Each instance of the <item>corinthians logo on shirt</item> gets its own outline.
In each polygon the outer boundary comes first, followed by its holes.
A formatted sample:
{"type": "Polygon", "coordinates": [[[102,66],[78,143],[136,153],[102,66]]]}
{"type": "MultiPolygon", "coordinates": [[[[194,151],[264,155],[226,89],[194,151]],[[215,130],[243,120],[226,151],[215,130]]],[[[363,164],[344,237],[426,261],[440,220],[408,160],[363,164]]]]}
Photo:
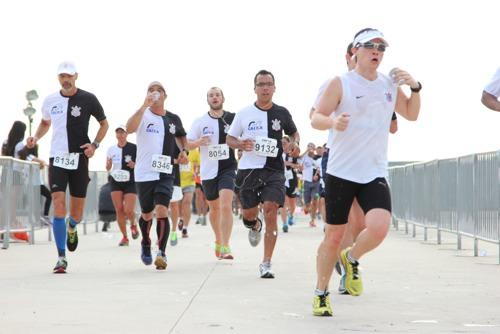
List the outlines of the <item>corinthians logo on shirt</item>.
{"type": "Polygon", "coordinates": [[[229,124],[225,124],[224,127],[224,133],[226,133],[227,134],[230,128],[230,125],[229,124]]]}
{"type": "Polygon", "coordinates": [[[130,155],[125,155],[124,159],[126,163],[128,163],[132,161],[132,156],[130,155]]]}
{"type": "Polygon", "coordinates": [[[252,121],[248,123],[248,130],[251,131],[263,130],[262,121],[252,121]]]}
{"type": "Polygon", "coordinates": [[[276,131],[280,131],[281,130],[281,126],[280,121],[281,120],[275,119],[273,120],[272,121],[272,129],[276,131]]]}
{"type": "Polygon", "coordinates": [[[81,107],[79,107],[75,105],[71,107],[72,111],[71,109],[71,115],[74,117],[79,117],[81,114],[81,107]]]}
{"type": "Polygon", "coordinates": [[[169,126],[169,131],[171,134],[175,134],[176,131],[176,127],[174,123],[170,123],[169,126]]]}

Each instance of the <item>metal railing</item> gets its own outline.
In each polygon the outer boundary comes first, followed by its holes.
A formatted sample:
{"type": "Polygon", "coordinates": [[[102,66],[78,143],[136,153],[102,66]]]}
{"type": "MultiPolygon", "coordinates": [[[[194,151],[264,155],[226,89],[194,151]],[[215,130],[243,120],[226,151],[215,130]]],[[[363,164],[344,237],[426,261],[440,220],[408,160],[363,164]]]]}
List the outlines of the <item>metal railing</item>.
{"type": "MultiPolygon", "coordinates": [[[[35,244],[35,230],[45,227],[44,221],[40,219],[42,208],[41,204],[40,187],[41,181],[47,179],[46,175],[46,171],[40,172],[39,164],[16,159],[10,157],[0,156],[0,233],[3,237],[2,248],[7,249],[11,240],[11,233],[20,232],[29,232],[29,243],[35,244]]],[[[89,171],[90,182],[88,187],[83,219],[82,222],[84,235],[87,234],[87,224],[95,224],[95,230],[98,231],[99,227],[98,201],[100,188],[107,182],[108,173],[103,171],[89,171]]],[[[52,241],[51,227],[48,230],[48,240],[52,241]]],[[[69,191],[67,191],[67,206],[69,202],[69,191]]]]}
{"type": "Polygon", "coordinates": [[[416,237],[416,226],[422,227],[424,231],[424,240],[428,241],[428,229],[437,229],[437,243],[441,244],[442,232],[456,233],[457,241],[457,249],[462,249],[462,236],[474,238],[474,256],[479,256],[479,240],[498,244],[500,261],[500,221],[499,217],[500,197],[500,151],[474,154],[451,159],[437,160],[389,168],[389,180],[391,184],[394,224],[397,229],[400,221],[404,223],[406,233],[408,233],[408,226],[412,224],[412,236],[416,237]]]}
{"type": "Polygon", "coordinates": [[[30,243],[34,243],[34,230],[42,226],[40,219],[41,210],[40,199],[40,169],[39,164],[2,156],[0,160],[0,232],[3,237],[3,248],[8,248],[11,233],[22,232],[28,232],[30,235],[30,243]]]}

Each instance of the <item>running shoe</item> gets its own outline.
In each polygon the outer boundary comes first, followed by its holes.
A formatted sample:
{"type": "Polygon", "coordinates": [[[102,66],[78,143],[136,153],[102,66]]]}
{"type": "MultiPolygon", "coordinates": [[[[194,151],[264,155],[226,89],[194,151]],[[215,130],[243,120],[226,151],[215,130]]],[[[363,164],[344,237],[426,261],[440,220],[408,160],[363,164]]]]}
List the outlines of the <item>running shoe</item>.
{"type": "Polygon", "coordinates": [[[129,239],[125,237],[123,237],[119,243],[119,246],[129,246],[129,239]]]}
{"type": "Polygon", "coordinates": [[[264,262],[259,265],[260,277],[263,278],[270,279],[274,279],[275,277],[273,272],[272,271],[270,262],[264,262]]]}
{"type": "Polygon", "coordinates": [[[178,226],[178,230],[181,231],[183,230],[183,226],[184,222],[183,224],[183,219],[179,219],[178,226]]]}
{"type": "Polygon", "coordinates": [[[136,239],[139,237],[139,232],[137,228],[137,224],[133,224],[130,226],[132,238],[135,240],[136,239]]]}
{"type": "Polygon", "coordinates": [[[72,252],[75,251],[78,245],[78,239],[77,228],[71,228],[68,223],[67,232],[67,246],[68,250],[72,252]]]}
{"type": "Polygon", "coordinates": [[[345,286],[348,293],[353,296],[359,296],[363,291],[363,286],[361,277],[358,266],[359,266],[359,262],[355,260],[355,263],[350,262],[347,256],[351,248],[349,247],[341,251],[341,261],[346,273],[345,286]]]}
{"type": "Polygon", "coordinates": [[[182,229],[182,238],[187,238],[189,237],[188,233],[187,228],[183,228],[185,229],[182,229]]]}
{"type": "Polygon", "coordinates": [[[67,261],[65,257],[59,257],[55,267],[54,266],[53,273],[57,274],[62,273],[66,273],[67,263],[67,261]]]}
{"type": "Polygon", "coordinates": [[[287,233],[289,228],[288,224],[284,223],[286,224],[283,224],[282,229],[284,233],[287,233]]]}
{"type": "Polygon", "coordinates": [[[166,256],[162,251],[158,251],[154,264],[155,264],[157,270],[165,270],[167,267],[167,260],[166,256]]]}
{"type": "Polygon", "coordinates": [[[219,244],[215,243],[215,255],[218,259],[219,257],[220,259],[221,253],[222,246],[219,244]]]}
{"type": "Polygon", "coordinates": [[[202,218],[203,217],[199,216],[196,221],[195,224],[201,224],[201,220],[202,218]]]}
{"type": "Polygon", "coordinates": [[[224,260],[233,260],[234,258],[232,254],[231,255],[231,251],[230,247],[226,246],[221,246],[221,253],[219,259],[224,260]]]}
{"type": "Polygon", "coordinates": [[[295,218],[291,215],[288,215],[288,219],[287,224],[290,225],[290,226],[295,224],[294,219],[295,218]]]}
{"type": "Polygon", "coordinates": [[[331,307],[329,294],[328,292],[323,295],[318,296],[314,296],[313,303],[313,315],[316,316],[332,316],[333,312],[331,307]]]}
{"type": "Polygon", "coordinates": [[[102,232],[107,232],[110,226],[110,222],[104,222],[102,228],[102,232]]]}
{"type": "Polygon", "coordinates": [[[146,265],[151,265],[152,263],[152,259],[151,250],[150,246],[142,246],[141,253],[141,258],[142,262],[146,265]]]}
{"type": "Polygon", "coordinates": [[[259,243],[261,241],[261,237],[262,223],[263,222],[259,221],[260,225],[259,230],[256,230],[253,228],[250,229],[248,234],[248,238],[249,242],[252,247],[256,247],[259,243]]]}
{"type": "Polygon", "coordinates": [[[309,224],[310,227],[316,227],[316,225],[315,221],[310,221],[309,224]]]}
{"type": "Polygon", "coordinates": [[[172,231],[170,235],[170,245],[172,246],[176,246],[178,242],[177,234],[176,231],[172,231]]]}
{"type": "Polygon", "coordinates": [[[201,225],[204,226],[208,225],[207,224],[206,220],[206,216],[203,216],[201,221],[201,225]]]}

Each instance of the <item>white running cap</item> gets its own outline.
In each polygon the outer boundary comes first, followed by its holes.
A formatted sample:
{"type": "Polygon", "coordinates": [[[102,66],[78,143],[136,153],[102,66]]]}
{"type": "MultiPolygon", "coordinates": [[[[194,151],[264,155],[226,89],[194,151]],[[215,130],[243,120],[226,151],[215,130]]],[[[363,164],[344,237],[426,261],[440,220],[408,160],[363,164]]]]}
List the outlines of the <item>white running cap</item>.
{"type": "Polygon", "coordinates": [[[57,72],[58,76],[60,74],[64,74],[75,75],[77,72],[75,65],[71,62],[66,61],[59,64],[57,72]]]}
{"type": "Polygon", "coordinates": [[[359,44],[365,43],[377,38],[382,39],[386,46],[390,46],[389,45],[383,34],[379,31],[375,29],[371,30],[368,30],[360,34],[354,39],[353,43],[353,47],[355,47],[359,44]]]}

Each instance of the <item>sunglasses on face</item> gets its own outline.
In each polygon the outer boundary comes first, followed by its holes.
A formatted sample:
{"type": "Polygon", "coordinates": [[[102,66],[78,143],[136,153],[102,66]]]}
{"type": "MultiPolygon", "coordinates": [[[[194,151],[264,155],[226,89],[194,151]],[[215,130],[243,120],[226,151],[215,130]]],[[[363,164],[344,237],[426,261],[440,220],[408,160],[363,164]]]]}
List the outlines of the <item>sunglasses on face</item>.
{"type": "Polygon", "coordinates": [[[270,87],[274,86],[274,83],[272,82],[259,82],[254,85],[257,87],[270,87]]]}
{"type": "Polygon", "coordinates": [[[360,43],[359,46],[368,49],[375,49],[381,52],[383,52],[385,51],[387,46],[383,43],[379,43],[367,42],[365,43],[360,43]]]}

